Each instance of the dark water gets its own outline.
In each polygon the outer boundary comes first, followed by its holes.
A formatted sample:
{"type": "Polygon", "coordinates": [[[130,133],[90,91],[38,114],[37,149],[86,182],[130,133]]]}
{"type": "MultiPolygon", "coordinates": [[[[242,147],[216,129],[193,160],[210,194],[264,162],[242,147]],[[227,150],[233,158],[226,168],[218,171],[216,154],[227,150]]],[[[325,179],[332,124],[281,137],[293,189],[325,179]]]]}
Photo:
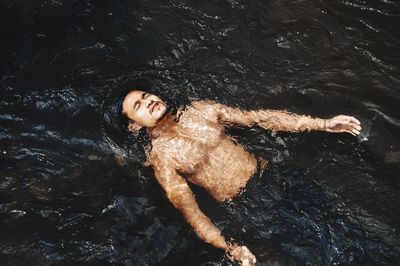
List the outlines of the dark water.
{"type": "Polygon", "coordinates": [[[253,153],[270,157],[271,167],[263,177],[252,180],[246,192],[230,204],[219,205],[194,186],[201,208],[212,218],[227,238],[232,237],[252,250],[262,266],[279,261],[285,265],[395,265],[400,263],[400,114],[400,3],[393,0],[309,1],[66,1],[17,1],[1,0],[0,5],[0,68],[1,72],[0,125],[1,160],[0,189],[0,265],[228,265],[222,252],[200,241],[167,200],[149,168],[143,167],[145,138],[135,141],[119,131],[115,103],[117,95],[129,88],[139,87],[149,89],[179,106],[195,99],[211,99],[242,108],[283,108],[296,112],[326,117],[343,113],[356,116],[364,123],[361,137],[313,132],[298,134],[271,134],[257,128],[230,131],[253,153]],[[125,156],[129,165],[121,165],[121,157],[125,156]]]}

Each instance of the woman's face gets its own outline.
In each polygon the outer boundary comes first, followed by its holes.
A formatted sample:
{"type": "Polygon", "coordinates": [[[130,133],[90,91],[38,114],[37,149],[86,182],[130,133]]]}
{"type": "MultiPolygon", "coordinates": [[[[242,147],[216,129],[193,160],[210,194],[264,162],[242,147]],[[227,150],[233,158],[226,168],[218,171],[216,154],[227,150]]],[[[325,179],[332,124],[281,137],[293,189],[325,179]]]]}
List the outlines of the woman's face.
{"type": "Polygon", "coordinates": [[[164,116],[167,111],[167,106],[165,102],[161,100],[158,96],[143,91],[137,90],[133,90],[128,93],[125,98],[122,105],[123,111],[129,119],[133,120],[141,126],[151,127],[156,125],[159,120],[164,116]]]}

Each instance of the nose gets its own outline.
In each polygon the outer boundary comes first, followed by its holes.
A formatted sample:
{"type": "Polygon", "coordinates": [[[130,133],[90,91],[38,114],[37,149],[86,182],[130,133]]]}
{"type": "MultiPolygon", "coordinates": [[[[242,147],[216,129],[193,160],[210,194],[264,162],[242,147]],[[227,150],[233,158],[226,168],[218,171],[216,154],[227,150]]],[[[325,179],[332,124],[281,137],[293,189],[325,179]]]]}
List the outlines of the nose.
{"type": "Polygon", "coordinates": [[[153,102],[153,100],[149,99],[145,99],[146,102],[147,100],[146,107],[149,108],[153,102]]]}

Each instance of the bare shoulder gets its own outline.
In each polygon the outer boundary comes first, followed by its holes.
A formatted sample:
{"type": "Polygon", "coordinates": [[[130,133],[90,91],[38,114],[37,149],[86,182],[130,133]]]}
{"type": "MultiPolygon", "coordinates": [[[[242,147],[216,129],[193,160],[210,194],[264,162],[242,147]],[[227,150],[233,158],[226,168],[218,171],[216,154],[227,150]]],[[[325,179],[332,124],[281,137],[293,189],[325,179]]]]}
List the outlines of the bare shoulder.
{"type": "Polygon", "coordinates": [[[211,117],[216,117],[218,113],[218,111],[220,108],[218,107],[222,105],[217,102],[212,100],[195,100],[197,101],[193,101],[187,110],[189,111],[192,110],[196,111],[200,111],[203,116],[205,115],[210,118],[211,117]]]}

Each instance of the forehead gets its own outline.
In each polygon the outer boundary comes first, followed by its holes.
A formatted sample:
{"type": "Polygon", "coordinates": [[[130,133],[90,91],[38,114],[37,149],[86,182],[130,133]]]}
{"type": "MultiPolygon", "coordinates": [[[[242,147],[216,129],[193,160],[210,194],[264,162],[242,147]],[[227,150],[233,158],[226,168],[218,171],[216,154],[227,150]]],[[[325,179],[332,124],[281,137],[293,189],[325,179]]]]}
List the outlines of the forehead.
{"type": "Polygon", "coordinates": [[[124,107],[127,104],[133,104],[136,100],[140,99],[144,91],[136,90],[129,92],[125,97],[123,103],[124,107]]]}
{"type": "Polygon", "coordinates": [[[144,91],[136,90],[132,91],[130,91],[127,95],[126,94],[125,101],[128,100],[135,100],[139,98],[140,98],[144,91]]]}

